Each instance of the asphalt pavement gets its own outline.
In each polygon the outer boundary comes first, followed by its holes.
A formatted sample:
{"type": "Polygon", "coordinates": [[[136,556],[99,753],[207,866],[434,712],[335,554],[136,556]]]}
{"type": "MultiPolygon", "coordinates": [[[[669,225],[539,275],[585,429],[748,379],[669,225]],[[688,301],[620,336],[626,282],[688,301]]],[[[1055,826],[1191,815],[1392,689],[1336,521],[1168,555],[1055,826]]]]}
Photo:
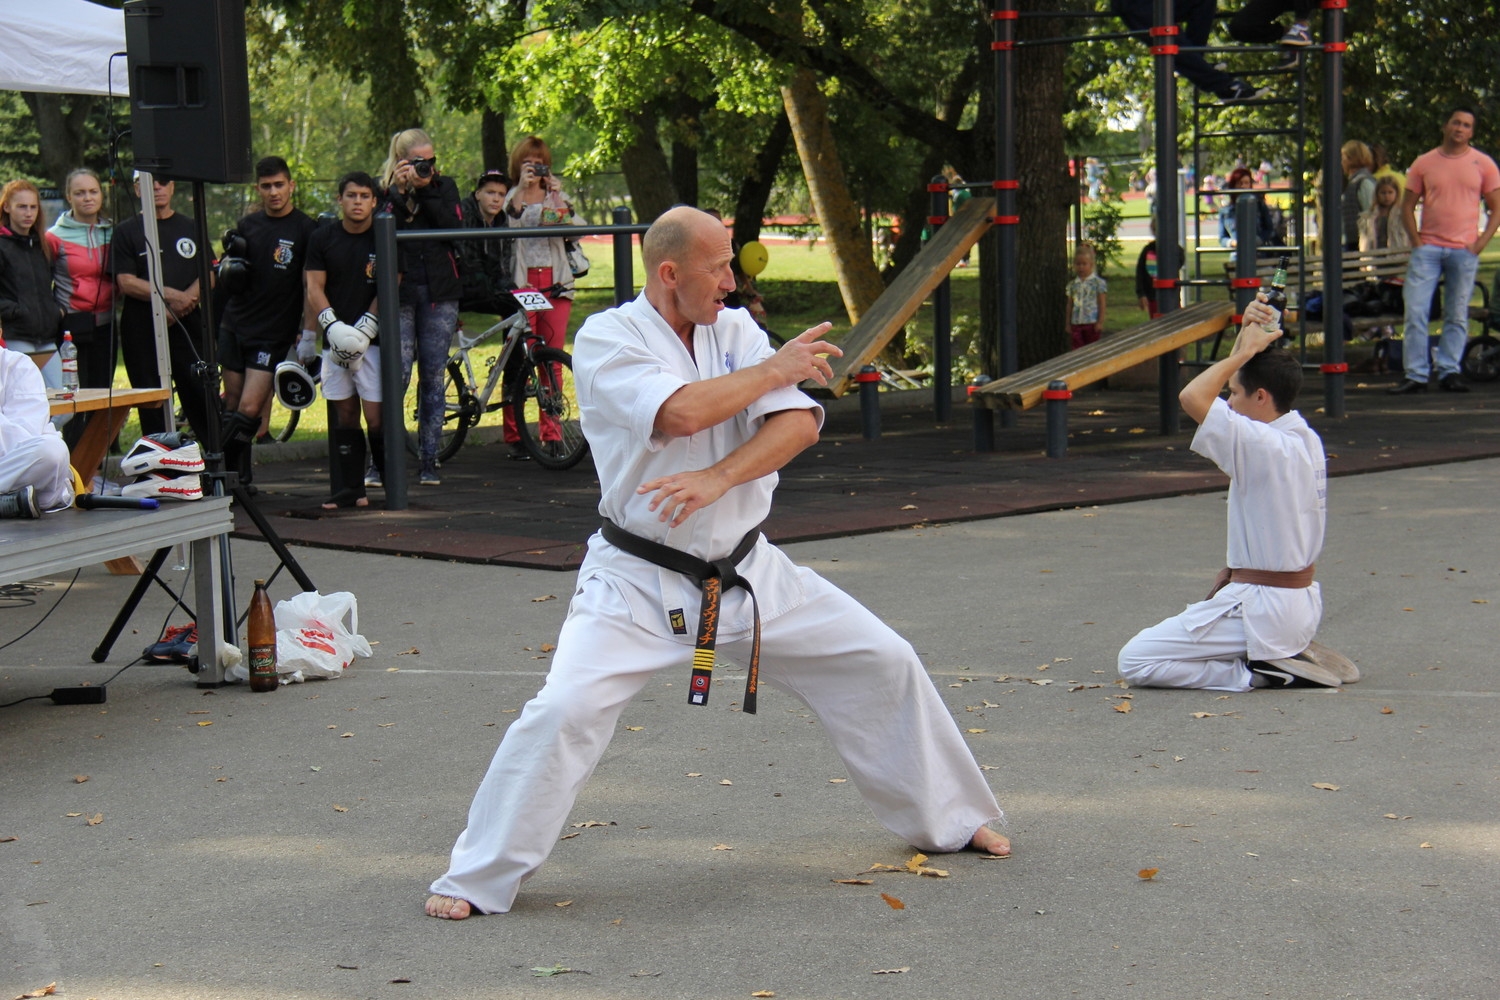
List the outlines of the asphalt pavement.
{"type": "MultiPolygon", "coordinates": [[[[1225,693],[1125,689],[1115,684],[1114,653],[1136,631],[1199,597],[1223,556],[1223,488],[1177,438],[1153,435],[1154,399],[1081,401],[1069,458],[1043,459],[1037,427],[1023,425],[998,455],[968,454],[964,426],[933,430],[927,416],[889,413],[881,442],[868,442],[838,413],[819,447],[788,470],[780,497],[789,553],[857,596],[914,642],[1007,811],[1016,855],[1001,861],[964,853],[928,859],[946,878],[905,871],[914,851],[874,823],[807,708],[771,689],[754,717],[737,712],[733,665],[706,709],[686,705],[687,666],[660,674],[630,707],[554,853],[509,914],[447,924],[421,915],[426,884],[438,873],[501,732],[542,681],[573,581],[542,562],[518,567],[472,547],[528,518],[530,537],[570,546],[590,524],[589,472],[556,475],[470,450],[444,471],[445,485],[400,515],[376,510],[330,518],[287,516],[313,481],[264,465],[265,508],[278,523],[363,523],[360,546],[294,545],[319,589],[355,591],[374,654],[340,678],[254,696],[241,686],[201,690],[180,666],[134,666],[108,684],[105,705],[20,704],[0,711],[0,995],[12,997],[56,983],[60,996],[122,1000],[456,997],[829,998],[1491,998],[1500,979],[1497,803],[1495,642],[1500,589],[1499,450],[1493,391],[1464,397],[1351,394],[1349,418],[1321,424],[1333,467],[1327,545],[1318,566],[1326,610],[1320,638],[1353,657],[1366,677],[1346,690],[1225,693]],[[439,517],[472,545],[378,547],[438,532],[439,517]]],[[[0,618],[0,703],[106,679],[174,617],[167,595],[153,590],[105,665],[87,657],[132,582],[87,566],[47,622],[20,639],[68,586],[66,575],[0,618]]],[[[273,566],[263,542],[239,539],[232,546],[241,595],[273,566]]]]}

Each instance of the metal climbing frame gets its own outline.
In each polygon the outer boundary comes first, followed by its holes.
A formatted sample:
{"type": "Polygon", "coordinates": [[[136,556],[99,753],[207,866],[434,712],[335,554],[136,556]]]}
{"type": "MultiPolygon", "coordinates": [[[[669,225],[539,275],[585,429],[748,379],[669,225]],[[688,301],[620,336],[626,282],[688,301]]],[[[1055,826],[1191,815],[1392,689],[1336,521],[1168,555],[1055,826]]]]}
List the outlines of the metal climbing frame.
{"type": "MultiPolygon", "coordinates": [[[[1000,0],[991,11],[996,120],[995,187],[998,204],[994,221],[999,230],[999,337],[1001,377],[1018,370],[1016,299],[1018,284],[1018,237],[1015,93],[1017,47],[1138,36],[1136,32],[1018,41],[1016,0],[1000,0]]],[[[1323,14],[1322,43],[1306,50],[1322,52],[1323,179],[1324,226],[1329,233],[1342,233],[1340,148],[1343,134],[1342,94],[1343,14],[1348,0],[1319,0],[1323,14]]],[[[1178,108],[1174,60],[1180,50],[1173,0],[1154,0],[1153,25],[1147,33],[1154,64],[1155,124],[1155,158],[1159,183],[1178,174],[1178,108]]],[[[1324,330],[1342,330],[1341,241],[1321,239],[1324,267],[1324,330]]],[[[1179,248],[1175,239],[1158,240],[1157,302],[1162,312],[1175,311],[1181,304],[1179,248]]],[[[1338,335],[1324,337],[1325,412],[1331,417],[1345,416],[1343,341],[1338,335]]],[[[1159,417],[1162,434],[1176,433],[1181,426],[1177,398],[1181,367],[1173,355],[1161,357],[1159,417]]],[[[1157,198],[1158,233],[1181,233],[1179,209],[1175,197],[1157,198]]],[[[993,448],[993,424],[980,425],[992,411],[976,412],[975,447],[993,448]]],[[[1106,11],[1036,13],[1027,11],[1028,16],[1110,16],[1106,11]]],[[[1014,414],[1002,410],[1001,426],[1009,426],[1014,414]]]]}

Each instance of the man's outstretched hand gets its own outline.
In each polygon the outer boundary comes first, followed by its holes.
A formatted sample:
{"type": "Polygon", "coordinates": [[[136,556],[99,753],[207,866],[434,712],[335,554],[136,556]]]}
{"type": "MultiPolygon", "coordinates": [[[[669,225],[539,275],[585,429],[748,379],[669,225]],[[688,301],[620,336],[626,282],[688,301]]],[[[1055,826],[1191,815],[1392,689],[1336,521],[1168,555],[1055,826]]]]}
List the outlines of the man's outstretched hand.
{"type": "Polygon", "coordinates": [[[841,357],[843,353],[839,347],[820,338],[831,328],[832,323],[824,322],[807,330],[784,344],[773,357],[762,363],[777,373],[783,386],[792,386],[809,379],[826,386],[832,375],[832,368],[826,357],[841,357]]]}

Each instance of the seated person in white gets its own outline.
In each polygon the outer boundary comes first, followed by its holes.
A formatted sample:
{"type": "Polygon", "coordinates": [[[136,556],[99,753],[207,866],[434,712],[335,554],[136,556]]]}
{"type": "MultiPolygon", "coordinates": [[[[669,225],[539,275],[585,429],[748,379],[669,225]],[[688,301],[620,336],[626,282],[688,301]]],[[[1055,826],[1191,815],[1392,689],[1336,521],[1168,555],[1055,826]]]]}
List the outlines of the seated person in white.
{"type": "Polygon", "coordinates": [[[62,509],[71,505],[74,494],[74,483],[68,448],[50,418],[50,408],[42,374],[29,355],[4,348],[0,340],[0,517],[36,518],[41,512],[62,509]]]}
{"type": "Polygon", "coordinates": [[[1274,309],[1257,300],[1246,307],[1243,325],[1230,355],[1199,374],[1179,395],[1183,410],[1199,424],[1191,449],[1215,462],[1229,477],[1227,566],[1207,599],[1136,635],[1119,653],[1118,670],[1134,686],[1197,688],[1241,692],[1256,688],[1307,684],[1333,686],[1358,680],[1358,669],[1344,657],[1312,641],[1322,613],[1320,586],[1313,579],[1313,566],[1323,544],[1326,512],[1326,467],[1322,441],[1292,406],[1302,382],[1301,364],[1288,351],[1271,347],[1284,333],[1261,325],[1277,317],[1274,309]],[[1227,380],[1228,400],[1218,395],[1227,380]]]}

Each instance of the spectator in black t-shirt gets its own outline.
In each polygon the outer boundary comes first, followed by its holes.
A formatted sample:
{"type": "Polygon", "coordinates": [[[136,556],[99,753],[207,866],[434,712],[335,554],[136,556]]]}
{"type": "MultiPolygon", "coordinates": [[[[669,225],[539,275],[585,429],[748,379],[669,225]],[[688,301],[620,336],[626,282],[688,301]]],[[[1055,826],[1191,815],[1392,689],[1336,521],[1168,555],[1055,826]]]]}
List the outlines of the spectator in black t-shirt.
{"type": "Polygon", "coordinates": [[[312,326],[304,321],[303,272],[308,241],[318,224],[292,204],[296,187],[284,158],[269,155],[256,163],[256,190],[262,209],[242,218],[231,232],[241,238],[245,273],[232,278],[221,268],[218,287],[229,297],[218,331],[219,358],[224,371],[223,403],[226,414],[223,431],[226,466],[239,471],[242,484],[251,479],[251,443],[273,398],[273,370],[287,357],[301,330],[312,326]]]}
{"type": "Polygon", "coordinates": [[[377,476],[384,476],[384,454],[381,433],[381,388],[375,240],[372,225],[377,202],[376,183],[366,172],[350,172],[338,180],[338,200],[343,219],[337,224],[320,226],[309,241],[305,272],[308,312],[315,316],[326,340],[322,366],[322,392],[334,410],[334,424],[328,429],[335,457],[330,467],[331,495],[323,505],[325,509],[368,506],[365,489],[366,437],[360,429],[361,411],[369,434],[369,452],[377,476]]]}
{"type": "MultiPolygon", "coordinates": [[[[152,293],[146,256],[148,251],[143,221],[139,214],[123,221],[114,232],[111,252],[117,271],[116,282],[123,299],[120,326],[121,349],[130,383],[135,389],[160,387],[151,305],[153,294],[159,295],[167,310],[170,372],[181,408],[196,435],[201,437],[207,414],[203,383],[192,370],[201,357],[201,315],[199,309],[199,252],[197,227],[194,218],[174,211],[171,202],[175,189],[174,181],[153,177],[153,201],[160,244],[161,288],[152,293]]],[[[166,430],[164,408],[142,408],[139,412],[142,435],[166,430]]]]}

